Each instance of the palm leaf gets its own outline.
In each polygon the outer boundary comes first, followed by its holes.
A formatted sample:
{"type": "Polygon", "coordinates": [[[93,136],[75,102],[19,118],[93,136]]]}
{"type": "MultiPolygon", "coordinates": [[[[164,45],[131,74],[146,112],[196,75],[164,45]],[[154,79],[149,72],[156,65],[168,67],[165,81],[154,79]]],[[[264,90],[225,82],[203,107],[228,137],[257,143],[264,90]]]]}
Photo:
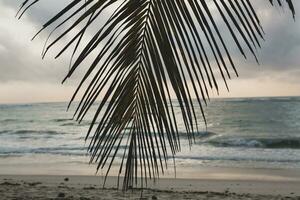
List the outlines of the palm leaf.
{"type": "MultiPolygon", "coordinates": [[[[177,125],[178,120],[183,120],[189,142],[192,144],[195,133],[201,125],[201,121],[206,124],[203,106],[210,98],[210,93],[215,90],[218,94],[220,86],[216,77],[220,75],[228,90],[227,80],[233,75],[238,75],[235,65],[224,38],[225,31],[219,27],[225,25],[241,55],[245,57],[251,55],[257,60],[256,53],[264,36],[264,32],[254,8],[256,1],[244,0],[184,0],[97,0],[73,0],[45,24],[38,33],[52,26],[51,33],[47,40],[43,54],[43,58],[49,50],[68,35],[72,37],[57,54],[56,59],[70,49],[72,53],[70,69],[63,82],[70,78],[79,67],[88,59],[93,56],[93,61],[84,75],[70,102],[69,107],[80,91],[84,91],[74,116],[80,123],[96,100],[100,100],[86,137],[89,142],[88,150],[91,156],[90,163],[94,162],[98,164],[97,170],[106,170],[106,178],[118,154],[122,157],[119,170],[119,176],[123,176],[123,188],[126,189],[139,183],[143,188],[149,178],[154,180],[164,173],[169,158],[174,158],[175,154],[180,151],[180,136],[177,125]],[[171,97],[171,93],[175,94],[180,107],[181,115],[175,114],[174,109],[174,102],[171,97]],[[83,39],[87,32],[93,32],[92,38],[85,44],[83,39]],[[202,118],[196,115],[196,110],[201,110],[202,118]],[[194,96],[197,103],[191,101],[194,96]],[[110,8],[115,11],[109,13],[110,8]],[[97,20],[102,19],[101,23],[97,20]]],[[[21,6],[17,16],[21,17],[31,6],[38,4],[41,0],[26,0],[21,6]]],[[[294,18],[295,14],[292,0],[280,1],[269,0],[272,5],[283,6],[286,2],[294,18]]]]}

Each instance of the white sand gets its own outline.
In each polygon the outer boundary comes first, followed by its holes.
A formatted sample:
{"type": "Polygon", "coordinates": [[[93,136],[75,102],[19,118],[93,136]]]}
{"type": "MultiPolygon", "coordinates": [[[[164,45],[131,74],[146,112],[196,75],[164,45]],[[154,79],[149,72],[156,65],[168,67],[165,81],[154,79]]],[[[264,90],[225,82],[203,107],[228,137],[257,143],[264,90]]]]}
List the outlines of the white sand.
{"type": "MultiPolygon", "coordinates": [[[[210,169],[201,169],[202,174],[195,175],[195,179],[161,179],[154,185],[147,186],[151,189],[144,190],[142,194],[143,199],[213,199],[217,200],[224,199],[255,199],[259,200],[280,199],[295,199],[300,200],[300,175],[299,170],[285,169],[256,169],[220,168],[214,168],[210,169]]],[[[0,175],[0,199],[95,199],[139,199],[142,191],[138,189],[124,193],[122,191],[114,189],[116,185],[116,177],[109,177],[106,185],[106,189],[102,188],[103,178],[98,176],[72,176],[36,175],[0,175]],[[63,180],[68,177],[68,181],[63,180]]]]}

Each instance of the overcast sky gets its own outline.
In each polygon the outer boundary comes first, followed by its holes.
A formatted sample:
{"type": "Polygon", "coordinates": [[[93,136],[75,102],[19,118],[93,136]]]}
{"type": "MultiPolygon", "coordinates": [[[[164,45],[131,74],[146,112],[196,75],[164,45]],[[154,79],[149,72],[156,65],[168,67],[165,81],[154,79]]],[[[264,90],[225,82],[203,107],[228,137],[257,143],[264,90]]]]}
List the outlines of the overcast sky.
{"type": "MultiPolygon", "coordinates": [[[[69,0],[56,0],[46,1],[38,9],[34,7],[20,22],[14,17],[21,0],[0,0],[0,103],[46,102],[55,101],[68,101],[78,82],[80,75],[79,73],[70,81],[63,85],[59,84],[68,70],[68,56],[54,61],[50,54],[45,60],[41,60],[41,52],[46,34],[32,42],[30,40],[47,17],[52,16],[58,8],[64,5],[69,0]]],[[[223,87],[220,96],[224,97],[270,96],[279,96],[300,95],[300,17],[296,16],[296,22],[292,20],[290,12],[287,9],[273,8],[268,4],[268,0],[255,0],[259,15],[263,26],[266,33],[265,37],[266,41],[262,43],[262,49],[258,51],[260,64],[259,66],[252,60],[244,60],[239,55],[234,59],[238,66],[240,77],[229,81],[230,90],[229,94],[223,87]]],[[[300,1],[294,1],[296,12],[300,12],[300,1]]]]}

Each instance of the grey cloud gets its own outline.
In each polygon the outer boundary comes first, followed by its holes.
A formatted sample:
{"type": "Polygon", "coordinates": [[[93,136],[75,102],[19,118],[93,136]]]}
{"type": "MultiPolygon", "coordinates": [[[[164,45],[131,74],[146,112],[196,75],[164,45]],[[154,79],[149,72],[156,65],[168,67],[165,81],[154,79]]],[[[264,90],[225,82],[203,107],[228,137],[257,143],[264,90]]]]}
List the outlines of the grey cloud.
{"type": "MultiPolygon", "coordinates": [[[[284,10],[271,8],[267,0],[256,1],[255,5],[258,9],[259,14],[266,33],[265,37],[266,41],[262,43],[262,49],[258,51],[259,59],[262,66],[257,65],[249,53],[248,54],[249,59],[245,61],[235,46],[229,45],[241,75],[240,79],[245,79],[266,76],[275,77],[274,73],[283,73],[283,79],[287,81],[292,80],[296,82],[299,72],[295,73],[300,63],[298,56],[300,53],[300,25],[298,21],[294,22],[291,18],[290,14],[288,10],[284,10]]],[[[26,45],[18,43],[9,33],[4,30],[0,30],[2,34],[0,38],[0,82],[13,80],[32,81],[46,81],[55,83],[60,82],[63,77],[66,73],[68,66],[68,58],[66,57],[60,60],[47,59],[46,61],[42,61],[39,55],[42,48],[42,39],[26,45]],[[40,45],[35,44],[40,43],[40,45]]],[[[40,5],[32,8],[27,16],[28,20],[38,28],[50,17],[71,0],[56,0],[54,5],[53,1],[41,1],[40,5]]],[[[21,1],[13,0],[2,0],[0,4],[0,9],[13,9],[16,11],[21,1]]],[[[296,9],[300,13],[300,1],[294,1],[296,9]]],[[[30,35],[23,37],[24,40],[30,40],[30,35]]],[[[21,32],[23,31],[16,26],[15,30],[21,32]]],[[[10,21],[17,20],[10,16],[5,17],[11,17],[10,21]]],[[[227,44],[231,44],[229,38],[227,44]]],[[[80,77],[79,71],[76,76],[80,77]]],[[[71,80],[77,81],[76,77],[71,80]]],[[[20,23],[24,23],[23,19],[20,23]]]]}
{"type": "MultiPolygon", "coordinates": [[[[40,1],[36,4],[37,5],[32,7],[28,10],[26,15],[34,22],[40,24],[40,25],[49,19],[49,18],[54,16],[57,12],[58,11],[63,8],[69,3],[72,1],[70,0],[55,0],[55,4],[54,1],[40,1]]],[[[2,0],[2,2],[4,5],[9,7],[17,11],[23,1],[17,0],[2,0]]]]}
{"type": "MultiPolygon", "coordinates": [[[[240,79],[258,78],[262,77],[279,78],[281,72],[283,77],[290,77],[286,81],[292,80],[296,81],[298,73],[295,73],[299,68],[300,62],[299,58],[300,52],[300,24],[296,14],[296,21],[293,20],[287,7],[283,9],[281,8],[272,8],[267,1],[261,1],[254,4],[258,11],[258,16],[260,17],[262,25],[266,34],[264,35],[265,41],[261,41],[262,48],[257,50],[257,53],[260,65],[257,64],[250,52],[247,52],[247,60],[244,59],[239,52],[236,47],[230,47],[236,64],[238,66],[238,70],[240,74],[240,79]]],[[[294,1],[296,10],[300,10],[300,1],[294,1]]],[[[233,42],[231,39],[228,43],[233,42]]],[[[226,38],[230,38],[229,34],[226,38]]]]}
{"type": "MultiPolygon", "coordinates": [[[[67,73],[69,64],[69,59],[70,55],[64,55],[61,59],[53,60],[55,52],[60,48],[53,47],[54,51],[50,51],[45,60],[42,60],[41,53],[45,39],[47,34],[44,34],[39,38],[32,42],[30,40],[37,30],[41,25],[41,15],[49,16],[55,14],[54,10],[57,10],[58,5],[62,5],[62,3],[58,3],[55,7],[48,6],[49,10],[47,10],[47,6],[43,4],[41,12],[37,12],[33,10],[30,15],[19,21],[13,17],[17,9],[20,2],[18,1],[5,0],[0,2],[0,10],[2,11],[0,14],[1,19],[0,30],[0,82],[4,82],[23,81],[36,83],[43,82],[57,84],[59,84],[67,73]]],[[[69,83],[74,85],[82,75],[81,71],[78,72],[69,83]]],[[[46,0],[41,2],[47,2],[46,0]]]]}

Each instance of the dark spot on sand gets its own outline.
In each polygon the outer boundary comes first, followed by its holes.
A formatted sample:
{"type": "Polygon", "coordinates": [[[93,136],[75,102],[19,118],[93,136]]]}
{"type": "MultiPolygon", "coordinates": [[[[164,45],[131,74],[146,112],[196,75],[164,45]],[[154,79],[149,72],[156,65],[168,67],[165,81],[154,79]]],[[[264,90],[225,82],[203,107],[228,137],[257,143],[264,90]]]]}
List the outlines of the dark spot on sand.
{"type": "Polygon", "coordinates": [[[157,200],[158,199],[154,194],[152,197],[152,200],[157,200]]]}
{"type": "Polygon", "coordinates": [[[58,188],[70,188],[68,186],[60,185],[59,184],[58,188]]]}
{"type": "Polygon", "coordinates": [[[69,178],[67,177],[63,180],[67,182],[68,180],[69,182],[69,178]]]}
{"type": "Polygon", "coordinates": [[[94,190],[96,188],[91,186],[89,187],[85,187],[82,189],[87,190],[94,190]]]}
{"type": "Polygon", "coordinates": [[[90,198],[84,197],[80,197],[80,200],[90,200],[90,198]]]}
{"type": "Polygon", "coordinates": [[[65,196],[65,194],[61,192],[58,194],[59,199],[60,198],[64,198],[65,196]]]}
{"type": "MultiPolygon", "coordinates": [[[[34,186],[42,184],[41,182],[34,182],[30,183],[26,183],[30,186],[34,186]]],[[[25,183],[25,182],[24,181],[24,183],[25,183]]]]}

